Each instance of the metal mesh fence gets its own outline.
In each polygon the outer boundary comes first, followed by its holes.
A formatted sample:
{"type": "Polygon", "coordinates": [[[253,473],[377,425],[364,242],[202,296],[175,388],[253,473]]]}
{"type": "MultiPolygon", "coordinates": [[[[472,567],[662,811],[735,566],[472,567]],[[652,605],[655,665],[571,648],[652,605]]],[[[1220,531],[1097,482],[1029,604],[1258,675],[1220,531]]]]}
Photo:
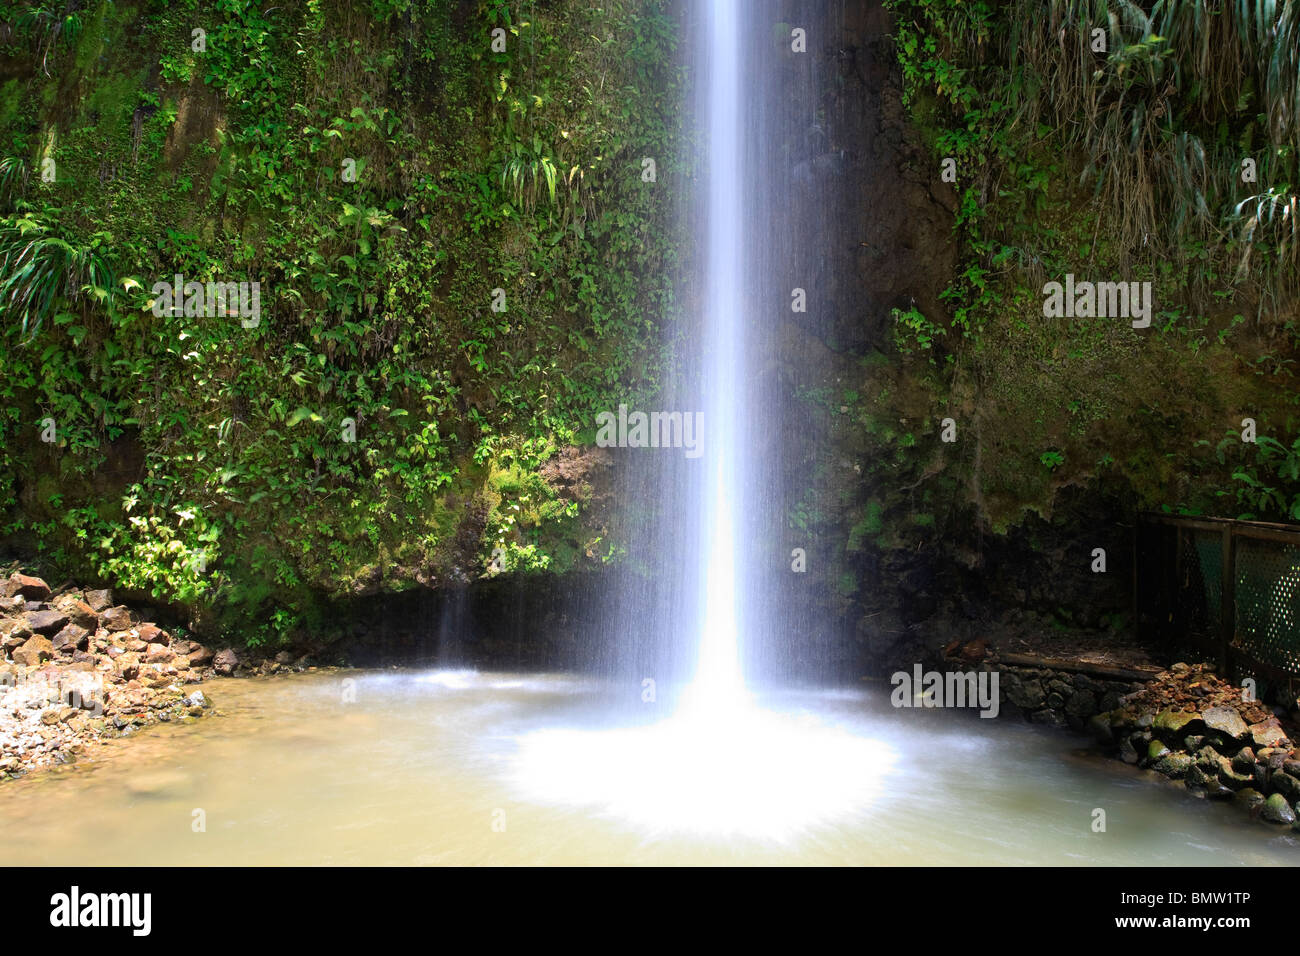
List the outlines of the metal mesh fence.
{"type": "Polygon", "coordinates": [[[1300,528],[1238,521],[1157,515],[1145,517],[1137,530],[1135,587],[1139,626],[1175,642],[1187,638],[1224,660],[1240,675],[1264,675],[1292,679],[1300,676],[1300,528]]]}
{"type": "Polygon", "coordinates": [[[1287,544],[1270,540],[1256,540],[1243,537],[1236,542],[1235,577],[1235,644],[1239,649],[1260,662],[1291,672],[1300,673],[1300,544],[1287,544]]]}

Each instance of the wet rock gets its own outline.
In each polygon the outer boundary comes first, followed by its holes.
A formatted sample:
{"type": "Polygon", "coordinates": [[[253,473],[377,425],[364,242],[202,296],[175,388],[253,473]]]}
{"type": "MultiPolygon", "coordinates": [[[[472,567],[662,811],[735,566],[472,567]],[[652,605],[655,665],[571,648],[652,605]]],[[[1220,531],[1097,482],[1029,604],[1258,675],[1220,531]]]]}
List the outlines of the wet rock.
{"type": "Polygon", "coordinates": [[[1113,732],[1111,728],[1110,720],[1108,714],[1097,714],[1089,718],[1086,726],[1089,733],[1101,744],[1113,744],[1113,732]]]}
{"type": "Polygon", "coordinates": [[[90,632],[75,623],[69,623],[58,632],[51,640],[52,647],[61,653],[71,654],[77,650],[85,650],[89,643],[90,632]]]}
{"type": "Polygon", "coordinates": [[[212,662],[214,656],[212,651],[202,645],[191,642],[191,649],[188,655],[188,660],[191,667],[202,667],[206,666],[212,662]]]}
{"type": "Polygon", "coordinates": [[[1156,762],[1152,768],[1157,771],[1174,779],[1182,779],[1196,764],[1195,759],[1189,755],[1171,752],[1156,762]]]}
{"type": "Polygon", "coordinates": [[[1232,767],[1235,772],[1246,774],[1252,773],[1257,765],[1255,755],[1253,751],[1250,747],[1244,747],[1231,759],[1232,767]]]}
{"type": "Polygon", "coordinates": [[[1295,812],[1282,794],[1276,793],[1268,797],[1260,813],[1261,819],[1278,824],[1291,825],[1297,822],[1297,817],[1295,812]]]}
{"type": "Polygon", "coordinates": [[[203,708],[210,707],[211,703],[201,690],[196,690],[191,694],[184,698],[182,702],[187,707],[198,707],[203,708]]]}
{"type": "Polygon", "coordinates": [[[1122,740],[1120,747],[1120,757],[1126,763],[1132,765],[1136,765],[1140,759],[1139,754],[1132,741],[1127,737],[1122,740]]]}
{"type": "Polygon", "coordinates": [[[45,581],[37,577],[15,573],[9,578],[4,587],[5,597],[20,596],[29,601],[46,601],[51,595],[51,590],[45,581]]]}
{"type": "Polygon", "coordinates": [[[103,611],[100,617],[100,625],[109,632],[118,632],[128,630],[132,625],[130,611],[124,606],[116,606],[103,611]]]}
{"type": "Polygon", "coordinates": [[[45,636],[35,635],[30,638],[12,654],[14,662],[26,666],[35,666],[51,659],[54,655],[54,649],[51,643],[45,636]]]}
{"type": "Polygon", "coordinates": [[[234,649],[227,648],[218,652],[213,659],[213,666],[217,673],[223,676],[229,676],[233,674],[240,662],[238,654],[234,649]]]}
{"type": "Polygon", "coordinates": [[[1177,735],[1185,729],[1190,727],[1200,719],[1199,715],[1193,712],[1189,712],[1166,709],[1155,716],[1152,727],[1155,731],[1171,735],[1177,735]]]}
{"type": "Polygon", "coordinates": [[[1267,800],[1259,791],[1252,788],[1246,788],[1238,791],[1234,797],[1234,802],[1242,807],[1253,815],[1259,813],[1267,800]]]}
{"type": "Polygon", "coordinates": [[[1300,800],[1300,779],[1293,777],[1284,771],[1274,771],[1269,778],[1269,782],[1272,789],[1283,796],[1289,801],[1294,802],[1300,800]]]}
{"type": "Polygon", "coordinates": [[[1201,713],[1201,717],[1207,727],[1212,730],[1218,731],[1234,739],[1240,738],[1246,735],[1248,728],[1247,724],[1233,708],[1221,707],[1209,707],[1201,713]]]}
{"type": "Polygon", "coordinates": [[[1007,698],[1014,704],[1026,710],[1034,710],[1042,706],[1046,698],[1042,685],[1036,680],[1017,681],[1006,689],[1007,698]]]}
{"type": "Polygon", "coordinates": [[[48,637],[54,635],[69,623],[69,617],[64,613],[54,610],[40,610],[28,612],[24,615],[24,623],[33,633],[44,635],[48,637]]]}
{"type": "Polygon", "coordinates": [[[1079,690],[1067,700],[1065,707],[1067,714],[1078,718],[1084,718],[1097,712],[1097,697],[1091,690],[1079,690]]]}
{"type": "Polygon", "coordinates": [[[113,604],[113,598],[110,590],[105,589],[85,591],[85,601],[94,611],[99,612],[109,609],[113,604]]]}

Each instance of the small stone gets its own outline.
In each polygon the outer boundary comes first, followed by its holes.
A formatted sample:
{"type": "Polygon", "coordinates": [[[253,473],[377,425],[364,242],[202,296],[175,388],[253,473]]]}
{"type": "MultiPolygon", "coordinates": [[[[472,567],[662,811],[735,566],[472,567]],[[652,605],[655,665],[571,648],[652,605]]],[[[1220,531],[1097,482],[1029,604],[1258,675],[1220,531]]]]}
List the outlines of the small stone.
{"type": "Polygon", "coordinates": [[[90,605],[83,601],[75,601],[64,609],[72,622],[90,632],[94,632],[98,627],[98,614],[90,605]]]}
{"type": "Polygon", "coordinates": [[[147,648],[145,659],[147,663],[156,664],[171,662],[175,656],[170,648],[161,644],[149,644],[147,648]]]}
{"type": "Polygon", "coordinates": [[[1123,761],[1128,764],[1133,765],[1137,764],[1139,760],[1139,755],[1130,738],[1126,737],[1121,741],[1120,748],[1120,756],[1123,761]]]}
{"type": "Polygon", "coordinates": [[[213,659],[213,652],[209,649],[200,644],[191,642],[191,649],[188,656],[189,663],[193,667],[202,667],[211,663],[213,659]]]}

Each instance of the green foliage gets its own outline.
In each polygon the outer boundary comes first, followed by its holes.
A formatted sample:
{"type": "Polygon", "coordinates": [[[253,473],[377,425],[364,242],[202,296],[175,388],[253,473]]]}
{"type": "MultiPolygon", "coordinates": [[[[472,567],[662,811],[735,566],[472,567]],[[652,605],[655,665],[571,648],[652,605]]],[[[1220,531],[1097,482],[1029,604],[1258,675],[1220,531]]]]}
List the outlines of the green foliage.
{"type": "MultiPolygon", "coordinates": [[[[319,0],[268,5],[252,0],[205,0],[134,7],[102,1],[76,7],[81,32],[62,25],[43,46],[21,32],[51,23],[35,4],[0,4],[0,20],[15,26],[0,54],[22,87],[0,96],[0,284],[6,313],[0,341],[0,508],[9,540],[37,546],[51,562],[160,601],[185,604],[246,640],[270,642],[309,621],[321,598],[347,593],[375,577],[396,588],[420,572],[470,571],[500,544],[510,570],[563,569],[589,550],[577,501],[559,499],[537,476],[543,460],[584,431],[596,411],[652,393],[665,355],[662,329],[675,319],[672,180],[682,174],[674,25],[665,2],[447,4],[430,0],[374,0],[362,11],[319,0]],[[153,284],[179,274],[191,282],[260,282],[262,320],[248,329],[235,317],[153,313],[153,284]],[[637,177],[640,155],[657,156],[661,187],[649,192],[637,177]],[[511,30],[506,53],[490,52],[487,35],[498,22],[511,30]],[[57,183],[29,175],[46,156],[57,161],[57,183]],[[54,448],[36,438],[46,415],[59,426],[54,448]],[[206,52],[191,50],[191,29],[206,28],[206,52]],[[506,312],[491,309],[494,288],[506,291],[506,312]]],[[[618,551],[612,541],[592,561],[618,551]]]]}

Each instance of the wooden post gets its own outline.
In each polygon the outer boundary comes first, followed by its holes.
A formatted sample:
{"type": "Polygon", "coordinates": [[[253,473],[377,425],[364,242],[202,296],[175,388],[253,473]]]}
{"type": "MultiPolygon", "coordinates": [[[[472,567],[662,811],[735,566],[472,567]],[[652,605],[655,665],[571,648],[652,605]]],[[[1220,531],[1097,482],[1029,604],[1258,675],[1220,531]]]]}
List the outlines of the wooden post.
{"type": "Polygon", "coordinates": [[[1235,636],[1235,561],[1233,530],[1231,524],[1225,524],[1222,534],[1221,555],[1221,610],[1220,633],[1219,676],[1225,680],[1233,679],[1228,671],[1230,646],[1235,636]]]}

